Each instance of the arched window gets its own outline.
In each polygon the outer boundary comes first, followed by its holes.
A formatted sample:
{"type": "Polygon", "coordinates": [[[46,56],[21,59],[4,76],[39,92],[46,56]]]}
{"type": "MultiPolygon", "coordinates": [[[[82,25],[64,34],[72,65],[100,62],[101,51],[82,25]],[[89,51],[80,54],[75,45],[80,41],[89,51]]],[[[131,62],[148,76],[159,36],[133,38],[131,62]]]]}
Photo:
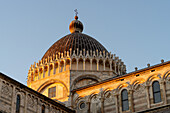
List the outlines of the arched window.
{"type": "Polygon", "coordinates": [[[158,81],[154,81],[152,85],[153,92],[153,96],[154,102],[155,103],[161,102],[161,97],[160,86],[158,81]]]}
{"type": "Polygon", "coordinates": [[[42,113],[45,113],[45,105],[42,105],[42,113]]]}
{"type": "Polygon", "coordinates": [[[20,113],[20,95],[17,95],[16,102],[16,113],[20,113]]]}
{"type": "Polygon", "coordinates": [[[122,108],[122,112],[123,111],[129,110],[129,106],[128,97],[128,93],[126,89],[124,89],[123,91],[122,89],[121,96],[122,108]]]}

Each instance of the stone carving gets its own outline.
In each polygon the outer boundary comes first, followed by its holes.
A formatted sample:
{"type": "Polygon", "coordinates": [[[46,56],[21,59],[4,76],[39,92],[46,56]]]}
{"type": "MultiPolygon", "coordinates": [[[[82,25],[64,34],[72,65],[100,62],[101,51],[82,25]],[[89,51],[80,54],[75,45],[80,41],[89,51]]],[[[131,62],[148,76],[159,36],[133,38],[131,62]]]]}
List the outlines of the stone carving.
{"type": "Polygon", "coordinates": [[[34,106],[34,102],[33,98],[30,98],[32,97],[28,95],[27,101],[28,99],[27,107],[32,109],[34,106]]]}
{"type": "Polygon", "coordinates": [[[98,95],[94,95],[91,100],[91,113],[101,113],[101,103],[99,98],[98,95]]]}
{"type": "Polygon", "coordinates": [[[8,96],[12,96],[12,87],[10,87],[7,85],[3,83],[1,92],[2,92],[3,95],[8,96]]]}
{"type": "Polygon", "coordinates": [[[143,84],[138,84],[135,89],[134,94],[136,96],[138,96],[145,93],[145,85],[143,84]]]}
{"type": "Polygon", "coordinates": [[[113,101],[113,99],[110,91],[109,91],[105,93],[104,98],[107,103],[108,101],[108,103],[113,101]]]}

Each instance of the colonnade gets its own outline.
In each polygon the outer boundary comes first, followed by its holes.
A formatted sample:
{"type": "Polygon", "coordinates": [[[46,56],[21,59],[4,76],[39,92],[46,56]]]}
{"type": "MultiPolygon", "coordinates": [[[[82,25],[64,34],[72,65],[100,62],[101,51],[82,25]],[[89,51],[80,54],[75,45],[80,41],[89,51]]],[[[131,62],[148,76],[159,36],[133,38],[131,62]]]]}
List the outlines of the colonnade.
{"type": "Polygon", "coordinates": [[[57,54],[47,58],[48,59],[43,59],[37,63],[34,62],[33,66],[32,64],[31,66],[28,73],[28,80],[29,82],[34,81],[59,73],[70,70],[75,70],[80,71],[78,70],[85,71],[112,71],[116,74],[118,75],[122,75],[126,73],[126,67],[124,63],[114,54],[114,55],[110,53],[105,53],[105,51],[101,52],[100,50],[99,54],[94,52],[87,52],[86,54],[82,54],[81,50],[79,54],[75,54],[75,52],[74,50],[72,54],[69,53],[71,52],[57,53],[57,54]],[[89,54],[90,53],[92,54],[89,54]]]}

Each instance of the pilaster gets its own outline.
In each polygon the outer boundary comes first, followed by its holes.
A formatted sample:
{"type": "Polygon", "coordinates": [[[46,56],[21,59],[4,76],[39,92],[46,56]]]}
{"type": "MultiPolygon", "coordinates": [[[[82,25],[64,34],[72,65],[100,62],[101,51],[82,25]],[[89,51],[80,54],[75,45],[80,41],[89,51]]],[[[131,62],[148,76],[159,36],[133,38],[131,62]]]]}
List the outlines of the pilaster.
{"type": "Polygon", "coordinates": [[[78,58],[76,59],[77,65],[77,71],[78,69],[78,62],[79,64],[78,58]]]}
{"type": "Polygon", "coordinates": [[[85,70],[85,59],[83,59],[83,70],[85,70]]]}
{"type": "Polygon", "coordinates": [[[166,91],[165,81],[161,81],[162,91],[163,98],[164,104],[167,104],[167,100],[166,91]]]}
{"type": "Polygon", "coordinates": [[[148,84],[146,87],[146,93],[147,103],[147,107],[150,108],[150,101],[149,90],[150,86],[148,84]]]}
{"type": "Polygon", "coordinates": [[[15,91],[15,86],[13,86],[12,92],[12,96],[11,109],[11,113],[15,113],[15,98],[16,100],[15,91]]]}
{"type": "Polygon", "coordinates": [[[25,113],[27,113],[27,101],[28,103],[27,96],[27,92],[25,92],[25,97],[24,106],[25,104],[24,109],[25,113]]]}
{"type": "Polygon", "coordinates": [[[103,69],[105,72],[105,60],[103,60],[103,69]]]}
{"type": "Polygon", "coordinates": [[[90,59],[90,70],[92,70],[92,59],[90,59]]]}
{"type": "Polygon", "coordinates": [[[97,58],[97,72],[99,69],[99,60],[97,58]]]}
{"type": "Polygon", "coordinates": [[[112,61],[108,62],[110,63],[110,71],[112,71],[112,61]]]}
{"type": "Polygon", "coordinates": [[[66,71],[66,60],[64,60],[64,71],[66,71]]]}
{"type": "Polygon", "coordinates": [[[133,99],[133,90],[129,90],[130,98],[130,111],[133,112],[134,112],[134,108],[133,99]]]}
{"type": "Polygon", "coordinates": [[[118,94],[114,94],[115,100],[116,112],[117,113],[119,113],[119,109],[118,100],[118,94]]]}

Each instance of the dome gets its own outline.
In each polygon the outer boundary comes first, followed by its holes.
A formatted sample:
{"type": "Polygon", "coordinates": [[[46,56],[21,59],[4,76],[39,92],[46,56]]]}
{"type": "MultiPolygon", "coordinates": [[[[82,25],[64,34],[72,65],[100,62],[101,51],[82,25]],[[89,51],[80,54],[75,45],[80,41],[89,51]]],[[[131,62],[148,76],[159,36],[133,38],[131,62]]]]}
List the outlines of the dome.
{"type": "Polygon", "coordinates": [[[108,52],[103,45],[98,42],[98,41],[91,37],[87,35],[82,33],[83,29],[83,23],[78,20],[78,16],[76,14],[75,18],[76,19],[72,21],[69,26],[69,28],[70,32],[72,33],[65,36],[56,42],[50,47],[42,58],[43,59],[45,59],[49,57],[59,53],[60,51],[60,53],[64,53],[66,51],[70,51],[70,49],[73,54],[74,50],[76,54],[80,54],[80,50],[81,51],[83,52],[85,49],[85,54],[88,50],[90,54],[90,51],[94,52],[94,50],[96,54],[97,50],[99,54],[100,50],[103,54],[103,51],[108,52]]]}
{"type": "Polygon", "coordinates": [[[90,52],[91,50],[96,52],[98,49],[98,52],[102,51],[103,53],[103,51],[108,52],[105,47],[101,44],[95,39],[85,34],[81,33],[79,33],[75,32],[65,36],[53,44],[47,51],[42,58],[43,59],[48,58],[48,56],[52,56],[53,54],[57,54],[58,52],[63,53],[66,51],[70,51],[71,48],[72,50],[72,54],[74,50],[75,50],[76,55],[77,53],[79,54],[81,50],[85,49],[85,51],[89,51],[90,52]]]}

